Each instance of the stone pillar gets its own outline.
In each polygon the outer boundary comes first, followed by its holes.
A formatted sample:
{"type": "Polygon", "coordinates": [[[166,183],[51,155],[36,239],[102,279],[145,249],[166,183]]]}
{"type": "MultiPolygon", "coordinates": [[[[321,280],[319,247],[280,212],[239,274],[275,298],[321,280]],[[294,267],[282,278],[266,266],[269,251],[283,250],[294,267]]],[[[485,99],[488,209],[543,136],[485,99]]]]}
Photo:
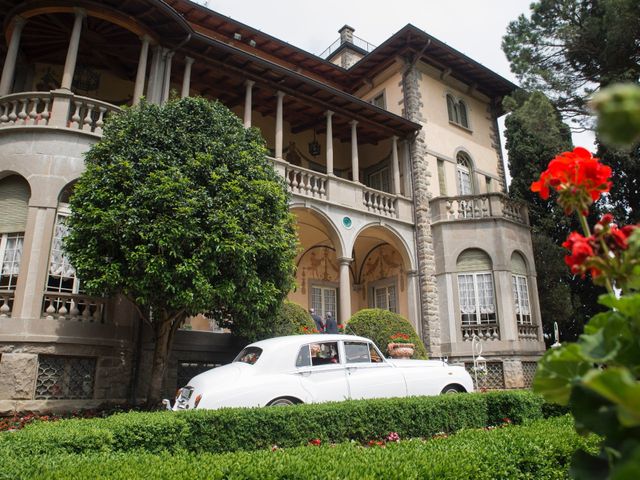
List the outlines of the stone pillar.
{"type": "Polygon", "coordinates": [[[162,97],[160,103],[164,103],[169,99],[170,89],[170,83],[172,62],[172,58],[175,52],[171,51],[167,51],[165,55],[165,64],[163,86],[162,97]]]}
{"type": "Polygon", "coordinates": [[[152,50],[152,57],[147,92],[147,101],[151,103],[160,103],[159,93],[162,85],[161,77],[162,49],[161,45],[156,45],[152,50]]]}
{"type": "Polygon", "coordinates": [[[142,43],[134,89],[133,100],[133,105],[138,105],[144,92],[144,87],[146,72],[150,37],[145,34],[142,38],[142,43]]]}
{"type": "MultiPolygon", "coordinates": [[[[430,177],[427,156],[426,136],[424,130],[420,130],[416,135],[411,144],[411,163],[412,169],[414,208],[416,224],[416,242],[420,287],[420,298],[422,326],[422,336],[431,356],[441,356],[441,327],[439,315],[438,288],[435,273],[435,258],[431,228],[430,191],[430,177]]],[[[416,65],[412,65],[405,71],[402,82],[404,101],[404,117],[416,123],[425,123],[426,119],[422,116],[422,94],[420,88],[421,74],[416,65]]]]}
{"type": "Polygon", "coordinates": [[[419,297],[418,292],[418,271],[412,270],[407,272],[407,290],[408,312],[409,320],[416,330],[417,334],[421,336],[422,324],[419,313],[418,300],[419,297]]]}
{"type": "Polygon", "coordinates": [[[83,9],[75,8],[75,19],[68,49],[61,83],[61,88],[70,90],[72,85],[76,64],[82,26],[86,13],[83,9]]]}
{"type": "Polygon", "coordinates": [[[405,139],[402,143],[402,153],[403,163],[404,179],[403,183],[404,189],[404,197],[412,197],[412,173],[410,151],[410,143],[405,139]]]}
{"type": "Polygon", "coordinates": [[[326,153],[327,175],[333,175],[333,146],[332,123],[332,117],[334,112],[327,110],[325,114],[326,118],[326,153]]]}
{"type": "Polygon", "coordinates": [[[191,70],[194,59],[187,56],[185,59],[185,68],[183,78],[182,89],[181,94],[181,98],[189,97],[190,88],[191,74],[191,70]]]}
{"type": "Polygon", "coordinates": [[[13,25],[13,29],[9,43],[8,48],[0,81],[0,97],[11,93],[14,77],[17,57],[20,41],[22,31],[27,20],[19,16],[16,16],[13,25]]]}
{"type": "Polygon", "coordinates": [[[247,80],[245,83],[246,89],[245,95],[244,118],[244,128],[250,128],[252,123],[252,89],[255,82],[251,80],[247,80]]]}
{"type": "Polygon", "coordinates": [[[352,178],[354,182],[359,182],[359,162],[358,153],[357,130],[357,126],[358,122],[354,120],[350,121],[351,129],[351,146],[352,168],[352,178]]]}
{"type": "Polygon", "coordinates": [[[398,152],[398,137],[393,135],[392,140],[392,165],[393,177],[394,193],[399,196],[401,192],[400,179],[400,174],[398,152]]]}
{"type": "Polygon", "coordinates": [[[275,139],[275,158],[282,159],[283,151],[283,99],[285,95],[283,91],[277,91],[277,107],[276,116],[275,139]]]}
{"type": "Polygon", "coordinates": [[[21,269],[16,287],[14,304],[12,314],[12,318],[33,319],[40,319],[42,310],[44,287],[46,283],[50,256],[50,250],[52,241],[57,209],[51,207],[29,206],[21,264],[21,269]]]}
{"type": "Polygon", "coordinates": [[[351,315],[351,295],[350,278],[349,267],[353,259],[346,257],[342,257],[338,259],[340,264],[339,277],[339,321],[343,324],[347,322],[351,315]]]}

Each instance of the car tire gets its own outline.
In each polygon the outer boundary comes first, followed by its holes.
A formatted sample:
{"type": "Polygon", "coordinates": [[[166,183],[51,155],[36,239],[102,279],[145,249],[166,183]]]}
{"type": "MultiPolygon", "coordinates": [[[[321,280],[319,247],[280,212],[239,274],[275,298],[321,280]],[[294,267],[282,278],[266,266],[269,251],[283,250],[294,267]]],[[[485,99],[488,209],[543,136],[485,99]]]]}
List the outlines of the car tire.
{"type": "Polygon", "coordinates": [[[298,402],[294,399],[287,397],[280,397],[271,401],[266,405],[269,406],[290,406],[301,402],[298,402]]]}
{"type": "Polygon", "coordinates": [[[449,394],[462,393],[466,391],[461,385],[457,384],[449,384],[442,389],[441,394],[449,394]]]}

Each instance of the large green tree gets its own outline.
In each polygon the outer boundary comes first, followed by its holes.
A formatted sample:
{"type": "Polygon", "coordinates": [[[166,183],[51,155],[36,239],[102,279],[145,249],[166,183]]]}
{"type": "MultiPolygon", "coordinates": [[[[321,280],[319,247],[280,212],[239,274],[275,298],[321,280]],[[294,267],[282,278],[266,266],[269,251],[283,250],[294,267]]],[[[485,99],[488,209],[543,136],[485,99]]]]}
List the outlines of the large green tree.
{"type": "Polygon", "coordinates": [[[250,340],[267,335],[273,318],[292,285],[297,241],[285,186],[266,157],[267,150],[258,130],[244,128],[238,118],[223,105],[200,98],[185,98],[159,106],[145,103],[110,118],[105,127],[103,138],[86,154],[86,169],[78,181],[71,201],[70,234],[64,244],[87,292],[103,295],[123,294],[136,306],[141,319],[154,330],[155,346],[147,402],[151,405],[159,401],[168,358],[175,332],[188,316],[206,312],[231,328],[234,333],[250,340]]]}
{"type": "MultiPolygon", "coordinates": [[[[543,91],[576,130],[593,128],[593,115],[588,101],[594,92],[613,83],[627,82],[638,84],[640,76],[640,0],[542,0],[531,4],[531,17],[523,15],[509,24],[503,43],[503,48],[514,72],[525,89],[543,91]]],[[[598,141],[597,157],[613,168],[614,185],[608,197],[599,205],[599,209],[613,211],[620,222],[637,222],[640,218],[640,151],[637,145],[626,150],[617,150],[598,141]]]]}

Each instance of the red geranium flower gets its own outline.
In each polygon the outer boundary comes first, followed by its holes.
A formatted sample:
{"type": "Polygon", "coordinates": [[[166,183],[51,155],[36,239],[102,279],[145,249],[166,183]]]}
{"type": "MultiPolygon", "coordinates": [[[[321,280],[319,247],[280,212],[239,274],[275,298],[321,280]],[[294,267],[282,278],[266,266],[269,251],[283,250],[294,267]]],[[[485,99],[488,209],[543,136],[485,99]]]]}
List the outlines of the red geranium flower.
{"type": "Polygon", "coordinates": [[[564,152],[553,159],[549,164],[547,170],[540,175],[540,179],[531,185],[531,191],[538,192],[543,199],[548,199],[551,188],[559,192],[558,202],[564,208],[566,213],[576,210],[585,215],[589,207],[603,192],[608,192],[611,186],[609,179],[611,175],[611,168],[600,163],[597,158],[592,157],[591,153],[584,148],[578,147],[571,152],[564,152]]]}
{"type": "Polygon", "coordinates": [[[565,263],[570,267],[572,274],[580,274],[584,276],[586,269],[585,263],[588,258],[595,256],[594,248],[595,244],[595,240],[593,236],[585,237],[577,232],[572,232],[562,246],[570,250],[571,254],[566,256],[565,257],[565,263]]]}

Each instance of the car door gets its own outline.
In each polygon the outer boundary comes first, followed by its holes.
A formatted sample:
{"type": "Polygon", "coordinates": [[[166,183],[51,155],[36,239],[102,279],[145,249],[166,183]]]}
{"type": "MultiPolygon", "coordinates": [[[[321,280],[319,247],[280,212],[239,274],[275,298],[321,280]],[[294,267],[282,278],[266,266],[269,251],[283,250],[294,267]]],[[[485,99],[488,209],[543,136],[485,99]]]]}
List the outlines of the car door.
{"type": "Polygon", "coordinates": [[[406,384],[402,372],[386,361],[374,344],[369,342],[355,341],[344,341],[344,354],[350,398],[355,399],[399,397],[406,396],[406,384]]]}
{"type": "Polygon", "coordinates": [[[344,400],[349,398],[345,367],[340,354],[337,341],[311,343],[302,347],[298,355],[296,363],[297,373],[300,377],[301,385],[310,396],[313,403],[344,400]]]}

